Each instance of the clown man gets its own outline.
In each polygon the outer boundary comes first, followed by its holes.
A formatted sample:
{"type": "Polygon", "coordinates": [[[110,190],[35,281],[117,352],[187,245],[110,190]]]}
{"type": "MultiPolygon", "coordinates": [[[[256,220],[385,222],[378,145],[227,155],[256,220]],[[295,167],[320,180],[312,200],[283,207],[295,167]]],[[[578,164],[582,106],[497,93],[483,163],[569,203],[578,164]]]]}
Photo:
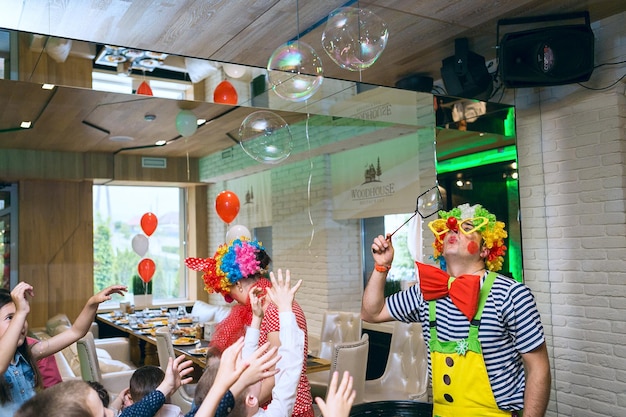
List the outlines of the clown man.
{"type": "Polygon", "coordinates": [[[434,234],[434,258],[444,265],[446,270],[416,262],[419,284],[384,298],[384,285],[394,257],[394,248],[389,235],[376,237],[371,245],[375,266],[363,295],[361,317],[368,322],[396,321],[421,323],[425,340],[430,352],[429,363],[432,391],[433,415],[440,417],[474,417],[519,416],[530,417],[544,416],[549,399],[551,376],[543,328],[533,295],[525,285],[497,273],[502,267],[505,250],[504,240],[507,236],[504,223],[496,220],[495,216],[480,205],[463,204],[449,211],[439,211],[440,218],[429,223],[429,228],[434,234]]]}

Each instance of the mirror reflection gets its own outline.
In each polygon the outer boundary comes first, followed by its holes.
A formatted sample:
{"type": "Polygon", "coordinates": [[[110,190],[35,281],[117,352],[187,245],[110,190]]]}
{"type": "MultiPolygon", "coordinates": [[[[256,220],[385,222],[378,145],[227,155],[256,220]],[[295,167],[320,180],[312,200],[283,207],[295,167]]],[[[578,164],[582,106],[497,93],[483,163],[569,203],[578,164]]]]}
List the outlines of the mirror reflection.
{"type": "Polygon", "coordinates": [[[240,145],[242,122],[257,110],[269,110],[287,123],[293,138],[293,152],[281,163],[291,163],[324,154],[335,154],[384,142],[403,144],[399,139],[406,137],[415,139],[419,165],[406,174],[417,178],[404,185],[412,190],[407,198],[365,213],[352,213],[357,217],[412,212],[418,190],[428,189],[438,181],[444,197],[444,208],[448,209],[463,202],[481,203],[500,218],[507,219],[509,258],[504,269],[517,279],[521,279],[521,242],[519,230],[514,111],[510,106],[402,90],[328,78],[311,98],[300,103],[284,100],[269,88],[265,69],[204,60],[113,45],[98,44],[12,31],[2,31],[4,75],[0,88],[5,110],[0,118],[3,148],[91,154],[97,162],[85,175],[98,183],[122,183],[142,177],[129,177],[128,170],[121,168],[122,158],[157,157],[168,158],[171,166],[178,159],[177,173],[166,180],[175,183],[214,183],[273,168],[246,154],[240,145]],[[216,163],[230,158],[238,164],[216,163]]]}

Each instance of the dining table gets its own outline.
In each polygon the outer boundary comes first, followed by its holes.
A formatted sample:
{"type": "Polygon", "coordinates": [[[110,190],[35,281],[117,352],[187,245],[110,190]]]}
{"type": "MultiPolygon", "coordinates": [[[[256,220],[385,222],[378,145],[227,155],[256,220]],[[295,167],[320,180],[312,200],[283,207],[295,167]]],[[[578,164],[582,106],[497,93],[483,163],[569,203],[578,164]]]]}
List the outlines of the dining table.
{"type": "MultiPolygon", "coordinates": [[[[127,314],[121,315],[111,312],[97,314],[96,320],[99,324],[101,336],[107,337],[114,336],[126,336],[129,340],[131,361],[137,366],[148,365],[159,366],[159,361],[154,333],[157,328],[168,325],[168,316],[162,314],[160,310],[151,310],[132,315],[127,314]]],[[[176,326],[181,329],[187,328],[182,337],[173,339],[173,346],[177,355],[183,355],[192,362],[200,374],[206,365],[206,349],[210,343],[199,334],[195,335],[190,327],[196,324],[188,317],[188,321],[178,320],[176,326]],[[185,343],[177,343],[181,341],[185,343]]],[[[329,370],[331,366],[331,361],[308,354],[307,359],[307,374],[329,370]]]]}

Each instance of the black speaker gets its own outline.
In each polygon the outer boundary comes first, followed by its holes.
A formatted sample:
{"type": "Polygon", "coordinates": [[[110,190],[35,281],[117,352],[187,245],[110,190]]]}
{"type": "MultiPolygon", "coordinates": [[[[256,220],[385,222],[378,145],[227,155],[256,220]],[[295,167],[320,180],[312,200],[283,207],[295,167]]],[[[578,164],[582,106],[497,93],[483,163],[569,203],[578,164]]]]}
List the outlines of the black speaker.
{"type": "MultiPolygon", "coordinates": [[[[588,13],[587,18],[587,24],[554,26],[505,34],[500,41],[499,50],[499,65],[503,82],[506,87],[516,88],[560,85],[588,81],[594,69],[594,35],[588,23],[588,13]]],[[[546,17],[539,21],[551,20],[546,17]]],[[[511,24],[511,20],[507,20],[505,24],[511,24]]]]}
{"type": "Polygon", "coordinates": [[[493,80],[486,67],[485,61],[484,57],[473,52],[469,51],[467,38],[455,39],[455,55],[442,60],[441,76],[446,89],[447,95],[459,97],[487,100],[491,93],[493,86],[493,80]]]}

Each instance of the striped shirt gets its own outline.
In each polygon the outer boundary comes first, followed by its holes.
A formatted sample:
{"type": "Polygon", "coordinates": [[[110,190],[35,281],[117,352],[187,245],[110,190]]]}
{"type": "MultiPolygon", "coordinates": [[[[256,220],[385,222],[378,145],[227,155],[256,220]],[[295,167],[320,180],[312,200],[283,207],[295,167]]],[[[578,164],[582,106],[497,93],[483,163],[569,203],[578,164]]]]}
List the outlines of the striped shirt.
{"type": "MultiPolygon", "coordinates": [[[[498,274],[485,305],[479,329],[479,335],[486,367],[496,402],[500,409],[513,411],[522,409],[525,384],[523,364],[520,354],[530,352],[539,347],[544,341],[544,332],[534,298],[528,287],[507,277],[498,274]]],[[[386,301],[386,306],[394,319],[405,322],[421,322],[427,347],[430,339],[430,329],[428,317],[428,301],[424,300],[417,284],[408,289],[389,296],[386,301]]],[[[470,324],[466,317],[455,307],[450,298],[447,297],[436,301],[437,309],[436,319],[438,337],[440,341],[458,340],[467,338],[470,324]]],[[[431,369],[429,356],[429,374],[431,369]]]]}

